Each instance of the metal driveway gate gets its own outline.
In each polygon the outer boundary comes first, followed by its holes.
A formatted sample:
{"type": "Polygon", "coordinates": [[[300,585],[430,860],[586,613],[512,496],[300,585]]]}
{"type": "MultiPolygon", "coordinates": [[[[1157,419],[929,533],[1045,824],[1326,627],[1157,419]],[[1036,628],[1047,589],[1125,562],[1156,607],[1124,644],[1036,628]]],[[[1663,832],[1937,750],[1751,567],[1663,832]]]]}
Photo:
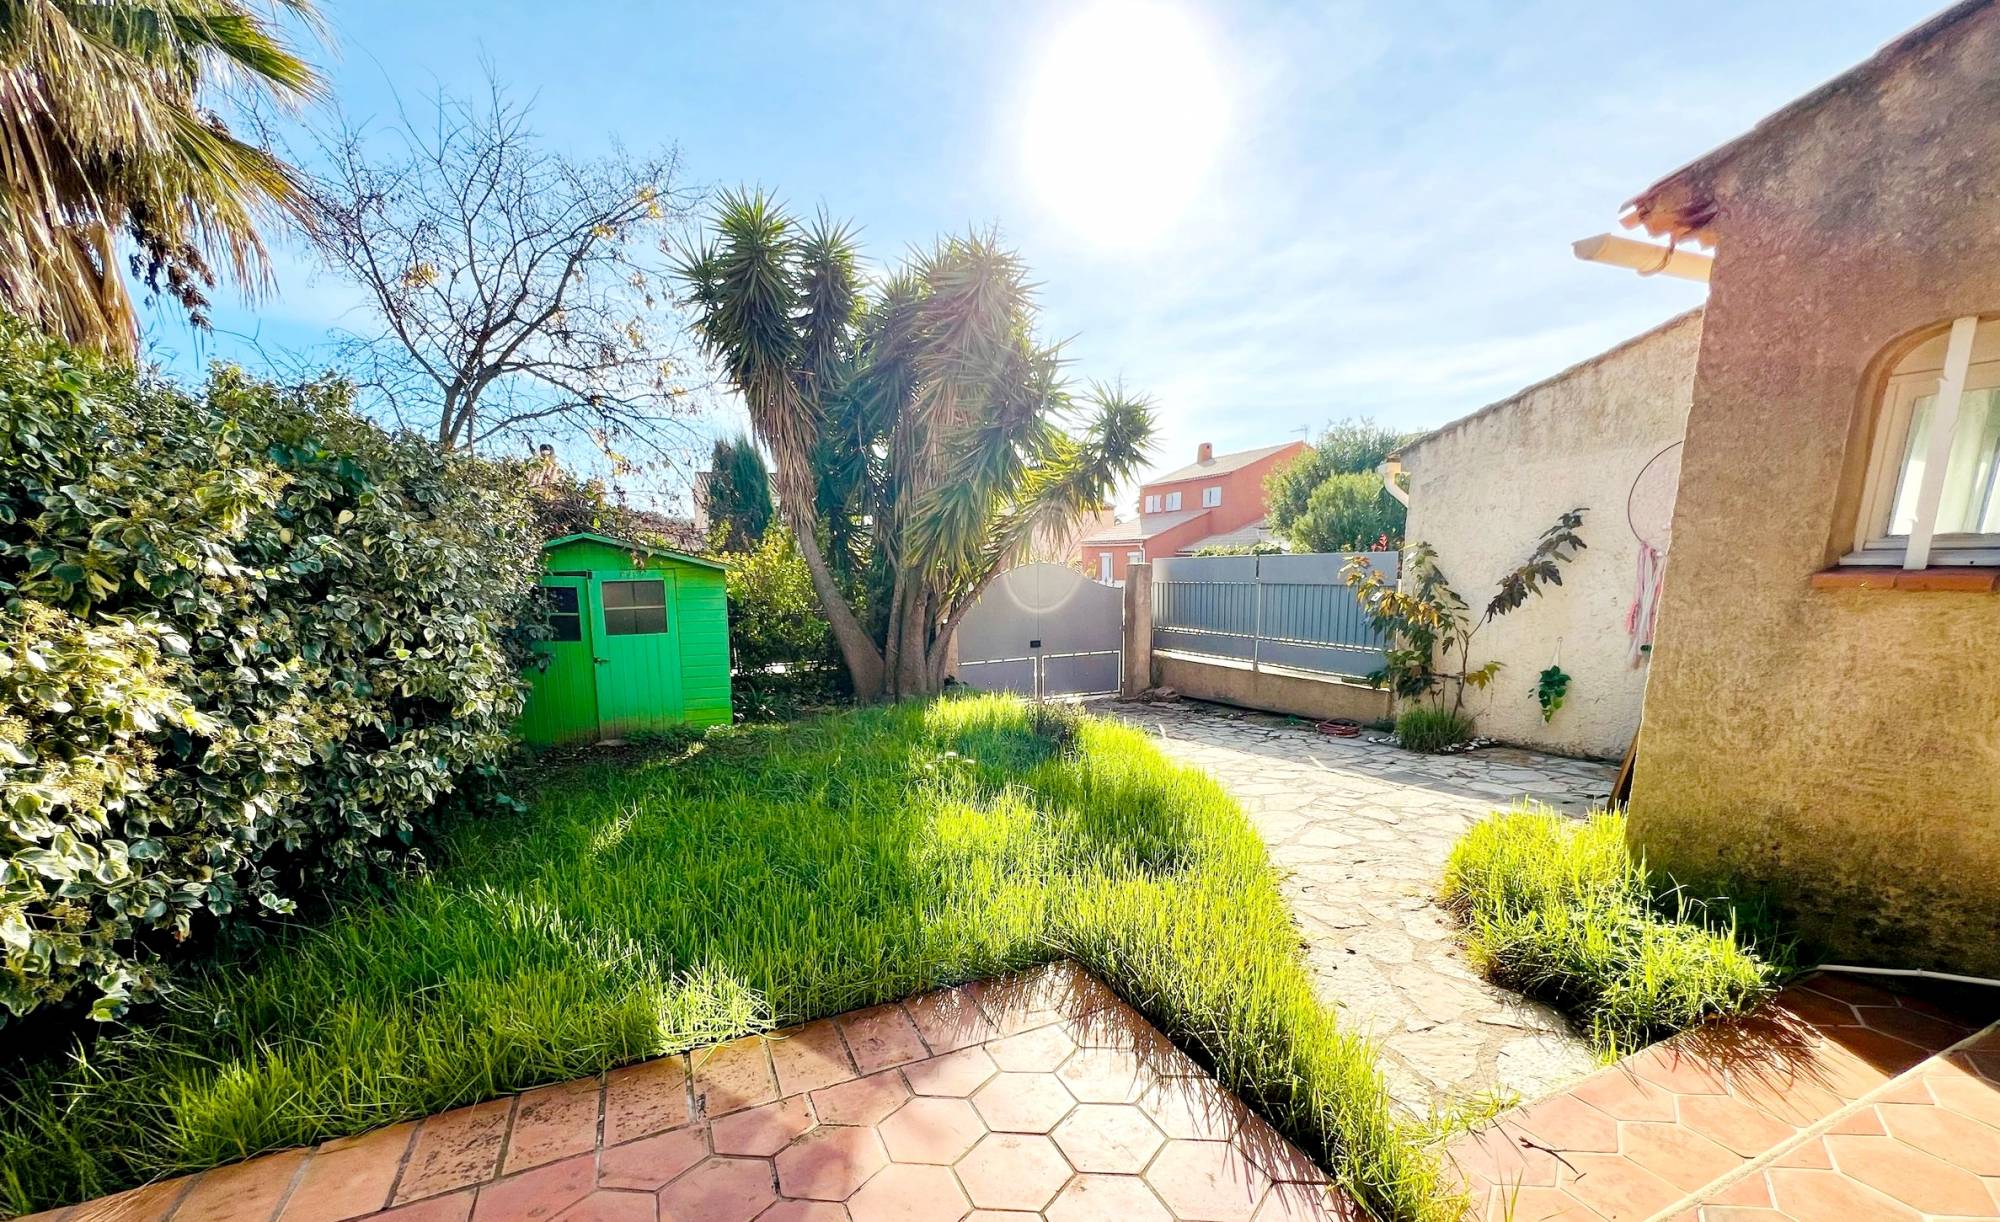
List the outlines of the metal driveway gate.
{"type": "Polygon", "coordinates": [[[1349,562],[1358,559],[1393,581],[1400,567],[1396,551],[1249,556],[1163,558],[1153,563],[1153,649],[1246,662],[1254,669],[1273,667],[1342,676],[1364,676],[1381,667],[1386,640],[1372,626],[1341,574],[1349,562]]]}
{"type": "Polygon", "coordinates": [[[1033,563],[999,574],[965,617],[957,633],[958,656],[957,677],[972,688],[1034,695],[1089,694],[1116,691],[1120,682],[1123,635],[1123,598],[1121,589],[1095,582],[1074,569],[1051,563],[1033,563]]]}

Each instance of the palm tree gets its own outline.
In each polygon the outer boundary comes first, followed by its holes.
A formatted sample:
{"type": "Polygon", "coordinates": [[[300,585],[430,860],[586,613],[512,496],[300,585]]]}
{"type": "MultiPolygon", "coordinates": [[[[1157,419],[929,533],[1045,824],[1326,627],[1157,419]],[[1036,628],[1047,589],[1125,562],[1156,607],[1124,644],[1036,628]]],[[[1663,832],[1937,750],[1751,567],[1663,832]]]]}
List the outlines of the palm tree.
{"type": "MultiPolygon", "coordinates": [[[[258,221],[301,208],[292,170],[267,150],[236,138],[204,103],[205,88],[293,103],[319,95],[320,77],[280,37],[277,14],[236,0],[0,0],[0,305],[77,344],[130,353],[138,340],[132,303],[116,263],[120,235],[133,242],[132,269],[157,291],[165,291],[201,322],[215,262],[222,262],[238,282],[257,289],[269,281],[258,221]]],[[[293,19],[316,23],[312,0],[274,0],[293,19]]]]}
{"type": "Polygon", "coordinates": [[[914,255],[864,297],[851,230],[824,217],[802,226],[761,192],[727,194],[718,205],[709,239],[681,265],[701,341],[745,400],[753,431],[774,459],[778,510],[796,537],[860,698],[914,696],[941,689],[952,635],[990,580],[1023,553],[1036,534],[1092,511],[1140,465],[1153,425],[1145,400],[1102,385],[1075,396],[1061,377],[1058,349],[1035,339],[1033,296],[1020,260],[990,233],[950,238],[914,255]]]}

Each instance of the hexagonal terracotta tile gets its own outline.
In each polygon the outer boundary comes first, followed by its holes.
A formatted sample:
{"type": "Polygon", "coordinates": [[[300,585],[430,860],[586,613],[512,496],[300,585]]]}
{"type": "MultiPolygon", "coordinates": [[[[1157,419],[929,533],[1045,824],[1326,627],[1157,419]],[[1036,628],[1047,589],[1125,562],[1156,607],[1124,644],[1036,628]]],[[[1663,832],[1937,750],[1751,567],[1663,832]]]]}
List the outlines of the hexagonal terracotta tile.
{"type": "Polygon", "coordinates": [[[1081,1102],[1100,1103],[1123,1103],[1131,1100],[1139,1083],[1140,1062],[1137,1054],[1129,1050],[1106,1048],[1085,1048],[1073,1054],[1056,1072],[1070,1093],[1081,1102]]]}
{"type": "Polygon", "coordinates": [[[775,1160],[779,1187],[784,1196],[842,1202],[889,1161],[880,1139],[873,1127],[820,1127],[778,1155],[775,1160]]]}
{"type": "Polygon", "coordinates": [[[654,1222],[658,1215],[656,1199],[650,1194],[610,1189],[598,1189],[559,1215],[561,1222],[654,1222]]]}
{"type": "Polygon", "coordinates": [[[941,1095],[964,1096],[969,1095],[1000,1071],[983,1047],[969,1047],[906,1065],[900,1071],[914,1093],[925,1095],[941,1095]]]}
{"type": "Polygon", "coordinates": [[[1053,1143],[1046,1137],[1013,1133],[992,1133],[983,1138],[955,1169],[975,1207],[1034,1211],[1043,1208],[1071,1176],[1071,1169],[1053,1143]]]}
{"type": "Polygon", "coordinates": [[[1165,1204],[1181,1218],[1208,1220],[1212,1222],[1248,1222],[1272,1184],[1267,1175],[1226,1142],[1176,1140],[1164,1146],[1144,1176],[1165,1204]]]}
{"type": "Polygon", "coordinates": [[[849,1222],[850,1214],[847,1208],[837,1203],[820,1201],[794,1200],[781,1200],[758,1216],[757,1222],[849,1222]]]}
{"type": "Polygon", "coordinates": [[[657,1198],[661,1222],[748,1222],[777,1200],[771,1160],[734,1158],[715,1156],[701,1162],[661,1190],[657,1198]]]}
{"type": "Polygon", "coordinates": [[[659,1134],[621,1145],[607,1147],[600,1152],[598,1168],[598,1185],[608,1188],[655,1191],[709,1155],[705,1132],[700,1127],[690,1127],[659,1134]]]}
{"type": "Polygon", "coordinates": [[[1045,1211],[1048,1222],[1104,1222],[1113,1218],[1123,1222],[1173,1222],[1173,1217],[1142,1179],[1124,1175],[1082,1174],[1069,1182],[1045,1211]]]}
{"type": "Polygon", "coordinates": [[[980,1008],[970,993],[962,989],[947,989],[906,1000],[903,1006],[932,1053],[942,1053],[983,1043],[1000,1035],[980,1008]]]}
{"type": "Polygon", "coordinates": [[[684,1058],[675,1055],[614,1070],[607,1077],[605,1093],[604,1142],[615,1144],[684,1125],[690,1120],[689,1076],[684,1058]]]}
{"type": "Polygon", "coordinates": [[[996,1131],[1024,1133],[1047,1133],[1071,1110],[1075,1101],[1055,1075],[1044,1073],[1002,1073],[973,1094],[973,1104],[988,1127],[996,1131]]]}
{"type": "Polygon", "coordinates": [[[1994,1207],[1991,1195],[1979,1178],[1969,1171],[1889,1137],[1853,1136],[1830,1136],[1824,1139],[1838,1171],[1924,1213],[1948,1215],[1976,1215],[1994,1207]]]}
{"type": "Polygon", "coordinates": [[[1141,1109],[1129,1104],[1081,1104],[1055,1128],[1051,1135],[1068,1160],[1078,1171],[1134,1174],[1142,1170],[1165,1141],[1164,1136],[1141,1109]]]}
{"type": "Polygon", "coordinates": [[[967,1100],[953,1097],[916,1097],[881,1122],[877,1128],[892,1160],[897,1162],[949,1165],[965,1154],[987,1131],[978,1114],[967,1100]]]}
{"type": "Polygon", "coordinates": [[[716,1154],[768,1157],[776,1154],[813,1126],[814,1120],[805,1095],[796,1095],[775,1102],[724,1116],[711,1124],[711,1139],[716,1154]]]}
{"type": "Polygon", "coordinates": [[[910,1092],[900,1074],[895,1069],[889,1069],[836,1086],[813,1092],[811,1098],[821,1120],[827,1124],[866,1125],[877,1123],[910,1099],[910,1092]]]}
{"type": "Polygon", "coordinates": [[[1000,1069],[1020,1072],[1053,1071],[1078,1047],[1060,1026],[1046,1026],[1004,1038],[986,1045],[986,1049],[1000,1069]]]}
{"type": "Polygon", "coordinates": [[[970,1205],[956,1178],[947,1167],[915,1164],[894,1164],[882,1170],[848,1200],[847,1207],[854,1222],[956,1222],[965,1215],[970,1205]]]}
{"type": "Polygon", "coordinates": [[[595,1154],[583,1154],[483,1185],[478,1191],[473,1216],[475,1222],[513,1222],[517,1219],[551,1218],[591,1194],[595,1187],[595,1154]]]}
{"type": "Polygon", "coordinates": [[[1136,1102],[1170,1139],[1227,1140],[1238,1131],[1245,1109],[1237,1099],[1206,1078],[1168,1078],[1156,1080],[1137,1096],[1136,1102]]]}

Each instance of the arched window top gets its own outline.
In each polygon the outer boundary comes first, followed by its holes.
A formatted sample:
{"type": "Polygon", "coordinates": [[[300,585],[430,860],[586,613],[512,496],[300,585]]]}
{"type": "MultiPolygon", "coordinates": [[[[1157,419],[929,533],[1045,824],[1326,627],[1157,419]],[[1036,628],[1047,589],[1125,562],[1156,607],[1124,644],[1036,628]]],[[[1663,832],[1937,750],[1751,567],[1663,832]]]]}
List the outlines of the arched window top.
{"type": "Polygon", "coordinates": [[[1935,564],[2000,565],[2000,319],[1959,318],[1906,353],[1889,372],[1877,412],[1868,475],[1850,563],[1895,565],[1919,569],[1935,564]]]}

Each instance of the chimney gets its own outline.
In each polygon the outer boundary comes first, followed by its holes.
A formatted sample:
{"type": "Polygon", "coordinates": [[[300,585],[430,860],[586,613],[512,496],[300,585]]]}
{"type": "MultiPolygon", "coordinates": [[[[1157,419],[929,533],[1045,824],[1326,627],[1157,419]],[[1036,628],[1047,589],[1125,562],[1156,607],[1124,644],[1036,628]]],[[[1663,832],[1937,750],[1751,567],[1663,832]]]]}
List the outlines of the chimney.
{"type": "Polygon", "coordinates": [[[1204,465],[1212,462],[1214,457],[1212,444],[1208,442],[1203,442],[1198,445],[1197,462],[1204,465]]]}

